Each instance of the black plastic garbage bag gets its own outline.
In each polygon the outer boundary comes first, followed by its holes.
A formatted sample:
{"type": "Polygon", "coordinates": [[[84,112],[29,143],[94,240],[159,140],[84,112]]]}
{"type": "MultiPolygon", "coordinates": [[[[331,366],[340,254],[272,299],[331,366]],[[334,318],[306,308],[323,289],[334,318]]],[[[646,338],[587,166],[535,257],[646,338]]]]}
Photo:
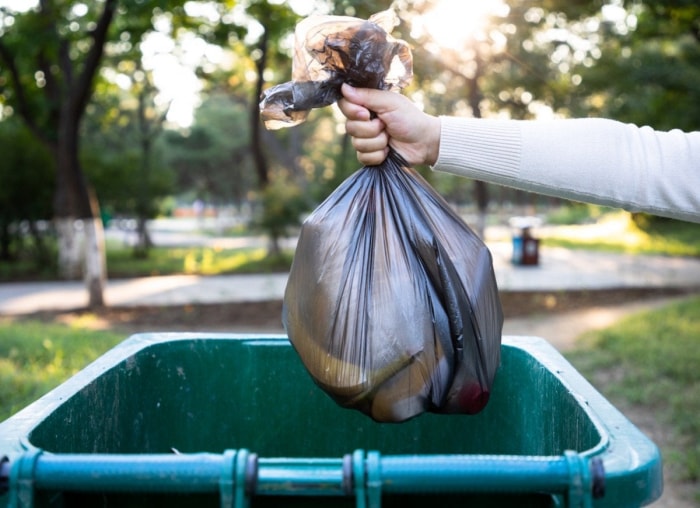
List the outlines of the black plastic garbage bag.
{"type": "MultiPolygon", "coordinates": [[[[312,377],[339,405],[363,411],[377,421],[400,422],[427,411],[443,413],[476,413],[486,405],[500,357],[502,314],[490,253],[483,243],[418,173],[407,167],[399,154],[392,152],[383,164],[358,170],[304,221],[284,297],[283,322],[291,342],[312,377]]],[[[387,35],[397,21],[389,10],[365,20],[345,17],[309,17],[297,26],[292,81],[267,90],[259,107],[267,129],[296,125],[305,120],[308,110],[333,103],[340,98],[340,84],[396,90],[405,86],[413,75],[409,46],[387,35]]]]}
{"type": "Polygon", "coordinates": [[[405,166],[400,156],[392,152],[382,165],[363,168],[350,177],[309,216],[303,225],[284,298],[283,321],[292,343],[314,380],[340,405],[358,409],[379,421],[400,422],[426,411],[445,413],[476,413],[485,406],[499,361],[502,314],[489,250],[420,175],[405,166]]]}

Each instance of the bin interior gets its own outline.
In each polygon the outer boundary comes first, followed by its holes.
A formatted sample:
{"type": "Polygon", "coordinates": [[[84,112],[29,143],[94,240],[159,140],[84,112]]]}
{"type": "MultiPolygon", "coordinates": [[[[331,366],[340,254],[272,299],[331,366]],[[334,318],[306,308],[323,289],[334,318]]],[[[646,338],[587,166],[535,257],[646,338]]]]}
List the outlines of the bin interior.
{"type": "Polygon", "coordinates": [[[63,402],[33,428],[28,437],[32,445],[51,452],[74,453],[120,453],[221,452],[226,449],[247,448],[262,457],[340,457],[356,449],[377,450],[384,454],[462,454],[559,455],[566,450],[585,451],[597,446],[603,437],[580,403],[552,373],[524,350],[503,344],[502,365],[494,385],[491,400],[483,412],[473,416],[425,414],[403,424],[380,424],[357,412],[340,408],[313,383],[288,341],[281,339],[197,337],[153,343],[118,362],[63,402]]]}

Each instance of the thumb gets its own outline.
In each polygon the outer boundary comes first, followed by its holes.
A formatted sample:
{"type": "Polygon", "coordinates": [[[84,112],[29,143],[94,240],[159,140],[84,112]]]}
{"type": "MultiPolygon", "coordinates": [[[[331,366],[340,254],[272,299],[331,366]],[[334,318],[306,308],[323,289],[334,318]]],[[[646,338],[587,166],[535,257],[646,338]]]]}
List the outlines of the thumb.
{"type": "Polygon", "coordinates": [[[400,94],[383,90],[364,88],[356,88],[344,83],[341,89],[343,95],[346,100],[355,104],[360,105],[377,114],[381,114],[395,109],[399,106],[401,99],[400,94]]]}

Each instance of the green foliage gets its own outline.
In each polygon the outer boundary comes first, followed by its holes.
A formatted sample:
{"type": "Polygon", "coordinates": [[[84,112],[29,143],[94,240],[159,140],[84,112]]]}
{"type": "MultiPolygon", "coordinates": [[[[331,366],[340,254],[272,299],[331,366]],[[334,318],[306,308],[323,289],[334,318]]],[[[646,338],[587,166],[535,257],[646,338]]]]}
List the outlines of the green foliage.
{"type": "Polygon", "coordinates": [[[136,150],[128,150],[113,152],[91,148],[83,152],[82,159],[85,171],[91,180],[98,196],[102,208],[109,211],[110,215],[122,215],[135,216],[141,213],[147,218],[154,218],[159,210],[159,200],[167,196],[172,189],[172,174],[163,166],[159,166],[144,174],[142,163],[142,155],[136,150]],[[143,192],[148,196],[143,202],[140,198],[143,192]]]}
{"type": "Polygon", "coordinates": [[[50,204],[54,180],[53,163],[47,150],[34,139],[26,128],[18,122],[11,120],[0,122],[0,152],[2,159],[0,165],[0,219],[9,221],[49,219],[51,215],[50,204]]]}
{"type": "MultiPolygon", "coordinates": [[[[6,85],[0,91],[5,103],[11,105],[28,123],[33,125],[44,141],[54,144],[59,138],[58,120],[63,114],[61,99],[65,99],[72,91],[81,89],[92,82],[91,69],[94,58],[101,56],[103,48],[98,40],[98,28],[103,19],[103,13],[113,8],[114,1],[88,0],[80,4],[86,8],[76,8],[75,2],[62,0],[40,3],[39,7],[19,13],[11,13],[12,23],[0,25],[0,33],[5,56],[10,56],[20,81],[13,79],[8,59],[0,59],[6,65],[0,66],[0,72],[6,85]]],[[[116,14],[108,25],[104,44],[111,56],[131,54],[145,32],[152,28],[152,17],[155,9],[174,9],[184,2],[159,0],[152,2],[130,2],[128,13],[125,9],[117,7],[116,14]]],[[[74,97],[76,110],[71,112],[79,118],[89,97],[89,92],[86,97],[74,97]]]]}
{"type": "Polygon", "coordinates": [[[300,188],[294,183],[280,176],[267,186],[262,193],[262,209],[259,216],[254,222],[254,226],[265,232],[275,241],[287,235],[292,227],[298,226],[301,221],[301,214],[308,209],[308,204],[303,195],[300,188]]]}
{"type": "Polygon", "coordinates": [[[123,76],[131,79],[132,87],[125,91],[102,77],[98,81],[96,94],[83,120],[80,160],[85,173],[95,190],[102,209],[108,211],[110,215],[128,215],[146,219],[155,217],[159,209],[159,203],[174,190],[174,178],[172,172],[164,162],[163,153],[155,144],[162,130],[165,112],[155,105],[156,89],[151,83],[152,75],[144,71],[138,62],[121,60],[118,64],[123,76]]]}
{"type": "Polygon", "coordinates": [[[664,130],[678,128],[689,131],[700,129],[700,92],[696,84],[700,78],[700,5],[694,2],[662,1],[647,0],[640,2],[624,2],[625,7],[636,22],[631,28],[611,22],[601,24],[601,56],[594,66],[576,68],[583,79],[576,95],[591,113],[664,130]]]}
{"type": "Polygon", "coordinates": [[[559,225],[582,224],[593,222],[599,219],[606,213],[610,212],[610,209],[603,206],[571,202],[564,205],[547,213],[546,224],[559,225]]]}
{"type": "MultiPolygon", "coordinates": [[[[294,251],[283,250],[273,255],[263,248],[250,248],[224,249],[213,247],[152,247],[145,257],[135,257],[132,249],[119,245],[107,245],[107,255],[108,278],[120,278],[186,274],[197,275],[214,275],[239,273],[264,273],[289,271],[294,251]]],[[[57,280],[57,271],[55,265],[49,264],[39,268],[32,261],[22,258],[12,262],[0,262],[0,282],[43,280],[57,280]]],[[[54,250],[52,242],[48,242],[50,251],[54,250]]]]}
{"type": "Polygon", "coordinates": [[[68,326],[48,324],[30,321],[15,322],[4,321],[0,323],[0,420],[3,420],[49,391],[75,373],[109,349],[124,339],[123,335],[108,332],[73,328],[68,326]]]}
{"type": "Polygon", "coordinates": [[[473,202],[474,181],[456,176],[451,174],[434,172],[421,173],[430,183],[448,202],[459,205],[464,205],[473,202]]]}
{"type": "Polygon", "coordinates": [[[0,261],[12,265],[24,261],[35,270],[51,265],[50,252],[46,245],[47,231],[38,229],[37,221],[46,221],[52,217],[51,204],[54,182],[53,162],[44,147],[35,140],[24,126],[11,119],[0,123],[0,152],[2,159],[0,163],[0,238],[0,261]]]}
{"type": "Polygon", "coordinates": [[[700,333],[700,298],[694,298],[659,310],[632,316],[605,330],[590,333],[581,338],[582,348],[568,356],[573,364],[585,375],[600,385],[601,391],[615,402],[619,401],[625,406],[641,406],[648,412],[655,414],[670,431],[671,439],[670,449],[665,450],[665,460],[670,460],[681,480],[695,482],[700,496],[700,421],[697,417],[700,412],[700,349],[697,344],[700,333]]]}
{"type": "Polygon", "coordinates": [[[178,192],[192,194],[203,201],[241,204],[247,200],[249,192],[256,187],[249,151],[249,135],[246,106],[242,100],[228,95],[217,93],[208,96],[196,113],[194,126],[183,132],[172,130],[165,131],[163,138],[159,142],[159,148],[164,154],[165,162],[176,175],[178,192]]]}
{"type": "Polygon", "coordinates": [[[90,216],[90,206],[81,167],[78,162],[78,142],[76,138],[82,119],[93,93],[103,54],[121,63],[140,55],[139,44],[145,33],[153,29],[154,20],[166,11],[171,10],[171,22],[179,19],[178,10],[184,0],[159,0],[147,2],[129,2],[129,11],[116,0],[90,0],[79,3],[62,0],[38,2],[36,7],[17,13],[4,6],[0,18],[0,105],[5,106],[0,118],[12,114],[22,119],[36,137],[50,149],[55,160],[55,169],[60,175],[56,180],[55,213],[62,216],[90,216]]]}
{"type": "Polygon", "coordinates": [[[58,276],[57,263],[55,262],[56,254],[56,246],[52,236],[46,242],[39,247],[31,239],[23,238],[18,247],[12,246],[13,257],[8,260],[0,260],[0,282],[34,281],[47,280],[57,280],[58,276]],[[38,255],[34,253],[38,249],[43,249],[48,254],[44,255],[38,255]],[[46,262],[39,265],[39,259],[46,257],[46,262]]]}
{"type": "Polygon", "coordinates": [[[335,0],[333,3],[333,12],[338,15],[344,15],[353,16],[365,19],[376,13],[387,9],[391,6],[392,2],[391,0],[335,0]]]}

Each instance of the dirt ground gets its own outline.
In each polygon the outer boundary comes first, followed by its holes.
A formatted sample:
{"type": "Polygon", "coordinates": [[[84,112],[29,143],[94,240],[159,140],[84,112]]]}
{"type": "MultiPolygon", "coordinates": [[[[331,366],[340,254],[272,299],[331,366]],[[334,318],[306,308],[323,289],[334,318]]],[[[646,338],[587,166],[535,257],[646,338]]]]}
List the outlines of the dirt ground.
{"type": "MultiPolygon", "coordinates": [[[[25,316],[25,318],[47,321],[69,322],[88,316],[93,319],[80,321],[88,325],[133,333],[141,331],[196,331],[253,329],[270,330],[282,330],[281,319],[282,301],[263,301],[258,302],[223,303],[219,304],[150,307],[112,307],[94,310],[81,309],[70,311],[42,312],[25,316]]],[[[677,289],[613,289],[609,290],[578,291],[522,292],[513,291],[502,292],[500,296],[505,319],[524,318],[545,314],[549,315],[581,311],[595,307],[615,306],[625,302],[641,302],[687,294],[683,290],[677,289]]]]}

